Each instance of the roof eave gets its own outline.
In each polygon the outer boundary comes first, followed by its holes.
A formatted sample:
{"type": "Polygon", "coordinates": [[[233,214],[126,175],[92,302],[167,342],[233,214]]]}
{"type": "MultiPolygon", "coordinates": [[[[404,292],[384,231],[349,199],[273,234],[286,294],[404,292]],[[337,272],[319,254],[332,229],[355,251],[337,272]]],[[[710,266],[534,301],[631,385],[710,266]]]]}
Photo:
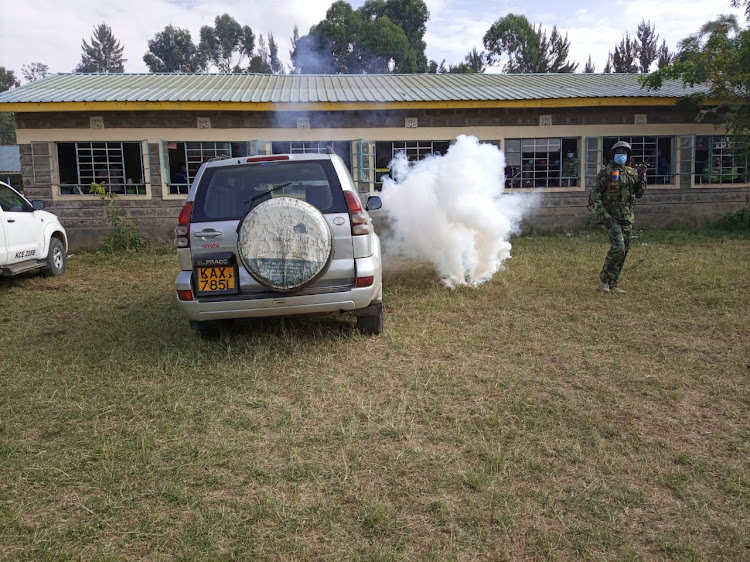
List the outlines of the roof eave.
{"type": "Polygon", "coordinates": [[[502,100],[452,100],[385,102],[309,102],[287,103],[265,102],[199,101],[75,101],[53,102],[0,102],[0,111],[22,113],[57,112],[163,111],[250,111],[275,112],[352,111],[402,110],[417,109],[470,109],[493,108],[530,108],[632,106],[675,106],[680,97],[636,96],[638,97],[582,97],[558,98],[502,100]]]}

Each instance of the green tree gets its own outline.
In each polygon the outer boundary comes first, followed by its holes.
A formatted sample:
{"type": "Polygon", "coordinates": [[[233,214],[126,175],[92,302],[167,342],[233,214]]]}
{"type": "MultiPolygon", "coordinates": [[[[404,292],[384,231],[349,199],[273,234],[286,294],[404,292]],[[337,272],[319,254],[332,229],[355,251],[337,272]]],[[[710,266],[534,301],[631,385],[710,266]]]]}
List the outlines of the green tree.
{"type": "MultiPolygon", "coordinates": [[[[9,112],[2,112],[0,115],[0,145],[9,145],[16,144],[16,135],[14,114],[9,112]]],[[[4,67],[0,67],[0,93],[16,87],[20,87],[20,83],[17,79],[13,70],[8,70],[4,67]]]]}
{"type": "Polygon", "coordinates": [[[658,44],[659,35],[655,33],[655,27],[649,22],[642,20],[638,26],[636,34],[638,45],[639,71],[643,73],[648,73],[653,63],[657,60],[658,52],[657,44],[658,44]]]}
{"type": "Polygon", "coordinates": [[[634,73],[638,71],[638,45],[637,40],[633,39],[626,33],[619,45],[615,47],[614,53],[611,56],[611,61],[612,67],[615,73],[634,73]]]}
{"type": "Polygon", "coordinates": [[[594,62],[593,64],[590,54],[584,68],[584,73],[594,73],[595,71],[595,67],[594,62]]]}
{"type": "Polygon", "coordinates": [[[142,57],[150,72],[157,73],[172,73],[176,72],[193,73],[202,71],[205,65],[188,30],[169,25],[148,41],[148,52],[142,57]]]}
{"type": "Polygon", "coordinates": [[[354,10],[345,0],[339,0],[331,5],[326,13],[326,18],[312,27],[306,36],[293,38],[292,65],[302,73],[383,73],[392,72],[407,73],[416,71],[419,54],[410,44],[405,31],[384,12],[393,0],[368,2],[359,10],[354,10]]]}
{"type": "Polygon", "coordinates": [[[448,73],[483,73],[486,67],[484,54],[477,51],[475,46],[466,56],[463,62],[456,65],[450,65],[448,69],[448,73]]]}
{"type": "Polygon", "coordinates": [[[297,56],[298,49],[297,44],[299,40],[299,32],[298,27],[296,24],[293,29],[293,34],[290,40],[291,46],[289,53],[291,63],[290,66],[290,73],[295,74],[300,74],[300,68],[295,64],[295,60],[297,56]]]}
{"type": "Polygon", "coordinates": [[[26,81],[30,82],[47,77],[49,74],[49,66],[39,62],[35,62],[27,65],[22,65],[22,73],[26,81]]]}
{"type": "Polygon", "coordinates": [[[427,73],[438,74],[442,74],[448,71],[445,66],[445,58],[439,64],[434,60],[429,60],[428,66],[427,73]]]}
{"type": "Polygon", "coordinates": [[[279,58],[278,53],[278,45],[274,38],[273,34],[269,32],[268,35],[269,63],[273,74],[284,74],[284,66],[279,58]]]}
{"type": "Polygon", "coordinates": [[[369,0],[358,10],[364,20],[375,20],[381,17],[388,17],[391,22],[403,30],[410,48],[414,51],[416,62],[416,72],[426,72],[428,68],[428,61],[425,53],[426,45],[424,38],[426,30],[426,24],[430,16],[428,8],[423,0],[369,0]]]}
{"type": "Polygon", "coordinates": [[[272,74],[272,68],[271,68],[269,51],[264,38],[262,34],[258,36],[258,53],[252,56],[248,67],[248,71],[253,73],[268,74],[272,74]]]}
{"type": "Polygon", "coordinates": [[[658,52],[657,67],[661,69],[671,64],[674,58],[674,54],[670,51],[667,45],[665,40],[663,40],[662,44],[659,48],[658,52]]]}
{"type": "Polygon", "coordinates": [[[709,120],[725,127],[730,134],[737,135],[750,147],[750,134],[750,28],[740,29],[734,16],[723,16],[703,25],[699,32],[680,42],[680,50],[673,63],[643,77],[642,84],[647,89],[658,90],[666,79],[676,79],[689,86],[706,85],[708,89],[683,97],[682,106],[693,107],[698,111],[698,118],[709,120]]]}
{"type": "Polygon", "coordinates": [[[570,46],[567,36],[562,37],[554,25],[550,37],[542,28],[541,23],[536,29],[525,16],[511,13],[495,22],[486,33],[483,39],[489,65],[499,65],[507,56],[507,61],[503,67],[504,72],[513,73],[573,73],[579,64],[567,62],[570,46]]]}
{"type": "Polygon", "coordinates": [[[16,87],[20,87],[20,83],[16,77],[13,70],[8,70],[4,67],[0,67],[0,93],[16,87]]]}
{"type": "Polygon", "coordinates": [[[124,48],[114,36],[110,27],[103,23],[94,28],[90,46],[86,41],[82,39],[82,49],[81,62],[74,70],[79,73],[124,73],[124,63],[123,54],[124,48]]]}
{"type": "Polygon", "coordinates": [[[227,14],[215,17],[214,26],[203,26],[200,30],[199,52],[207,64],[213,64],[220,73],[238,73],[243,71],[242,63],[246,60],[250,61],[253,56],[255,37],[249,26],[242,26],[233,18],[227,14]]]}

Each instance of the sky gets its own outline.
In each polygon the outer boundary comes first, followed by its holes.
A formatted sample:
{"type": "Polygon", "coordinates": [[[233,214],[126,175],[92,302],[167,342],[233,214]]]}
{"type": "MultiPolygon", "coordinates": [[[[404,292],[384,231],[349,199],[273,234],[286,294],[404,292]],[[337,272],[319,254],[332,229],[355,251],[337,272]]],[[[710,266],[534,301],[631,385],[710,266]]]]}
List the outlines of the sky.
{"type": "MultiPolygon", "coordinates": [[[[111,27],[115,36],[124,47],[125,72],[149,72],[142,58],[148,49],[147,41],[170,24],[190,31],[194,42],[198,44],[200,27],[213,24],[215,16],[228,13],[242,25],[249,25],[256,35],[272,33],[279,46],[281,60],[288,65],[293,28],[297,24],[300,35],[306,34],[312,25],[322,20],[333,0],[246,0],[239,2],[211,0],[0,0],[0,66],[14,71],[18,79],[23,82],[22,65],[38,62],[48,65],[50,73],[71,72],[81,60],[81,40],[89,42],[95,26],[103,22],[111,27]]],[[[460,63],[473,47],[483,51],[482,38],[493,23],[509,13],[519,14],[551,31],[553,25],[570,40],[570,59],[579,62],[581,72],[590,54],[598,73],[603,70],[608,55],[627,32],[634,36],[638,24],[644,19],[651,22],[662,39],[675,51],[678,41],[698,31],[701,25],[721,14],[736,14],[740,22],[745,22],[741,9],[732,9],[730,0],[632,0],[628,1],[540,0],[513,1],[497,0],[425,0],[430,12],[425,38],[427,58],[452,64],[460,63]]],[[[354,9],[361,6],[365,0],[349,0],[354,9]]]]}

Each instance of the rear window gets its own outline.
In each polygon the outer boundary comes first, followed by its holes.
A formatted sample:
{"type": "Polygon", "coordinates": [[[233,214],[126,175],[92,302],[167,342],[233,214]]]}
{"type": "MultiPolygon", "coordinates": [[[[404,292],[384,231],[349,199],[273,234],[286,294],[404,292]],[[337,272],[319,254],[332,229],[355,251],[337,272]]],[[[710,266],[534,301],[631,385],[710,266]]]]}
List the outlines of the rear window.
{"type": "Polygon", "coordinates": [[[207,168],[201,178],[196,193],[192,222],[208,222],[241,219],[250,207],[272,197],[291,197],[303,200],[315,206],[323,213],[346,212],[347,208],[336,172],[330,160],[318,160],[314,161],[286,161],[250,163],[232,166],[223,166],[207,168]]]}

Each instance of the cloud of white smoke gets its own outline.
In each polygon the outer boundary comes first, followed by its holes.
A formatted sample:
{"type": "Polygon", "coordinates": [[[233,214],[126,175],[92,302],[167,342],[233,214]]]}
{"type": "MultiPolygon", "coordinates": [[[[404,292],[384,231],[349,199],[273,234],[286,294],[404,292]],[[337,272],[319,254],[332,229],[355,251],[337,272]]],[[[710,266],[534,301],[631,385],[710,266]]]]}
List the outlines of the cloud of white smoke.
{"type": "Polygon", "coordinates": [[[460,135],[444,156],[435,155],[410,165],[403,152],[391,162],[392,177],[384,180],[382,192],[383,209],[388,215],[392,233],[384,242],[387,253],[431,262],[447,287],[462,285],[480,285],[502,268],[511,251],[510,236],[519,231],[521,221],[537,197],[530,194],[504,194],[504,154],[494,145],[480,143],[476,137],[460,135]]]}

